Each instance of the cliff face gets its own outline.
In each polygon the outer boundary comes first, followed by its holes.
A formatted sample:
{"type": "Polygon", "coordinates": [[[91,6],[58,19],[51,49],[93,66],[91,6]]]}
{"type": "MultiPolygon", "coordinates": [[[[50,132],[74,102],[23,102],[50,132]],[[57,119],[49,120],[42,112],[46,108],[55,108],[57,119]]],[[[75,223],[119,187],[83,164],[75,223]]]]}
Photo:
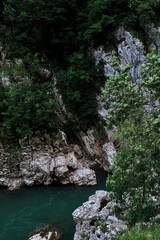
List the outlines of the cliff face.
{"type": "MultiPolygon", "coordinates": [[[[103,136],[98,138],[95,135],[96,130],[93,126],[86,133],[82,132],[77,135],[78,143],[71,142],[69,138],[71,138],[61,131],[61,138],[58,140],[48,135],[36,134],[36,136],[30,139],[20,139],[17,147],[14,146],[12,139],[1,142],[0,147],[0,185],[4,186],[8,186],[10,190],[16,189],[23,185],[31,186],[35,184],[41,184],[48,185],[55,181],[61,182],[63,184],[71,183],[79,185],[91,185],[96,184],[96,177],[93,169],[97,167],[101,167],[108,172],[108,168],[112,163],[112,157],[116,152],[112,137],[115,131],[109,131],[105,129],[103,136]]],[[[101,58],[104,62],[104,72],[106,77],[114,76],[115,72],[111,65],[113,56],[117,55],[119,59],[119,64],[121,69],[127,64],[132,64],[133,66],[130,72],[134,80],[138,82],[141,78],[140,73],[140,69],[143,64],[145,64],[145,47],[141,40],[136,37],[131,33],[120,27],[116,36],[119,43],[117,44],[116,48],[106,53],[102,46],[94,51],[94,55],[97,64],[101,58]]],[[[154,28],[153,24],[151,24],[144,28],[144,29],[148,35],[153,41],[149,48],[155,47],[159,49],[160,47],[160,28],[154,28]]],[[[62,113],[67,114],[60,95],[57,89],[54,89],[56,93],[56,100],[61,107],[62,111],[58,113],[61,121],[65,123],[65,118],[62,113]]],[[[98,113],[101,118],[105,120],[105,117],[108,113],[101,102],[99,104],[98,113]]],[[[6,88],[10,88],[10,80],[1,76],[2,83],[6,88]]],[[[3,65],[7,66],[9,63],[1,48],[1,57],[3,60],[3,65]]],[[[43,70],[43,77],[46,78],[50,73],[43,70]]]]}
{"type": "MultiPolygon", "coordinates": [[[[130,69],[130,73],[134,81],[138,83],[141,79],[140,71],[141,67],[145,64],[146,58],[146,47],[144,44],[134,33],[127,31],[123,28],[119,28],[117,32],[117,36],[116,37],[119,42],[120,40],[120,42],[113,50],[106,52],[105,53],[104,47],[100,46],[99,48],[94,51],[94,56],[96,60],[97,65],[101,59],[103,60],[104,64],[104,73],[106,77],[110,77],[114,75],[116,73],[112,66],[111,65],[112,60],[114,56],[117,56],[119,60],[119,65],[120,69],[123,69],[126,64],[131,64],[132,68],[130,69]]],[[[148,36],[148,37],[151,41],[151,43],[147,46],[148,50],[152,50],[150,49],[155,48],[158,50],[160,49],[160,29],[159,27],[155,28],[153,24],[148,24],[147,26],[143,27],[144,30],[148,36]]],[[[105,120],[105,116],[106,117],[108,113],[101,102],[99,102],[99,106],[98,111],[101,118],[105,120]]]]}
{"type": "Polygon", "coordinates": [[[96,185],[96,177],[95,172],[93,169],[102,167],[106,170],[110,163],[111,156],[115,151],[113,144],[112,142],[104,143],[107,141],[107,137],[100,142],[93,136],[93,129],[85,134],[81,132],[80,137],[79,145],[74,143],[67,143],[66,133],[60,132],[58,140],[46,134],[41,135],[39,132],[36,136],[29,139],[25,138],[19,140],[19,146],[14,146],[13,139],[1,142],[0,149],[1,154],[0,155],[1,160],[0,165],[0,186],[7,186],[11,190],[17,189],[24,185],[30,186],[40,184],[48,185],[54,182],[59,182],[63,184],[90,185],[96,185]]]}

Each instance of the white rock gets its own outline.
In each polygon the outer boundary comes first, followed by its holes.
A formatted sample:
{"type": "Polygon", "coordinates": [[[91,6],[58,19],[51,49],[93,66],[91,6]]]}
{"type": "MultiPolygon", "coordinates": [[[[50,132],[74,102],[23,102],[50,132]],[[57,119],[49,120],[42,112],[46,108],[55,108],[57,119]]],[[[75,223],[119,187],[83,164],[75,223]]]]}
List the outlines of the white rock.
{"type": "Polygon", "coordinates": [[[36,167],[37,170],[44,172],[49,175],[50,175],[50,163],[52,159],[49,153],[45,152],[40,152],[40,151],[38,152],[34,152],[33,155],[33,162],[32,160],[30,164],[31,168],[31,169],[36,167]]]}
{"type": "Polygon", "coordinates": [[[9,182],[9,178],[4,177],[0,177],[0,185],[3,186],[8,186],[9,182]]]}
{"type": "Polygon", "coordinates": [[[108,164],[106,165],[108,166],[112,166],[113,164],[113,157],[116,155],[116,151],[114,146],[112,142],[107,142],[109,143],[105,143],[102,148],[106,158],[108,164]]]}
{"type": "Polygon", "coordinates": [[[29,186],[33,186],[34,184],[34,180],[33,179],[25,178],[24,176],[24,181],[25,185],[29,186]]]}
{"type": "Polygon", "coordinates": [[[74,168],[72,169],[77,169],[78,165],[78,161],[74,153],[75,152],[70,152],[72,153],[68,153],[67,156],[67,166],[74,168]]]}
{"type": "Polygon", "coordinates": [[[94,136],[94,129],[89,129],[87,132],[87,133],[85,136],[82,132],[81,135],[81,139],[84,144],[85,147],[87,152],[92,156],[99,156],[97,157],[101,156],[102,152],[100,147],[98,141],[97,142],[94,136]]]}
{"type": "Polygon", "coordinates": [[[5,60],[7,55],[5,54],[7,53],[1,52],[1,56],[2,60],[5,60]]]}
{"type": "Polygon", "coordinates": [[[67,161],[65,157],[66,156],[57,156],[55,159],[55,163],[56,169],[57,167],[66,166],[67,165],[67,161]]]}
{"type": "Polygon", "coordinates": [[[10,179],[8,185],[8,190],[10,190],[11,191],[20,189],[20,188],[24,183],[23,179],[21,178],[17,179],[10,179]]]}
{"type": "Polygon", "coordinates": [[[10,89],[11,85],[9,77],[1,77],[2,86],[3,86],[5,90],[6,88],[6,90],[10,89]]]}
{"type": "Polygon", "coordinates": [[[58,177],[64,177],[68,174],[68,170],[67,166],[60,166],[56,168],[55,171],[55,175],[58,177]]]}
{"type": "Polygon", "coordinates": [[[93,185],[97,184],[95,172],[93,170],[89,169],[84,169],[80,170],[76,170],[73,175],[73,180],[72,180],[74,184],[79,185],[93,185]]]}
{"type": "Polygon", "coordinates": [[[50,233],[46,234],[43,238],[40,234],[40,233],[37,234],[29,238],[29,240],[51,240],[52,238],[52,232],[48,232],[50,233]]]}
{"type": "Polygon", "coordinates": [[[114,212],[114,209],[115,203],[111,201],[110,195],[111,194],[105,191],[95,191],[97,192],[93,195],[89,197],[89,201],[83,203],[83,205],[76,209],[73,213],[73,218],[76,223],[76,232],[74,236],[74,240],[81,240],[81,233],[84,232],[86,233],[90,240],[98,240],[96,239],[105,240],[110,240],[114,237],[119,233],[124,231],[127,227],[126,223],[113,216],[114,212]]]}
{"type": "Polygon", "coordinates": [[[52,159],[50,165],[50,172],[53,173],[55,166],[56,168],[55,159],[52,159]]]}

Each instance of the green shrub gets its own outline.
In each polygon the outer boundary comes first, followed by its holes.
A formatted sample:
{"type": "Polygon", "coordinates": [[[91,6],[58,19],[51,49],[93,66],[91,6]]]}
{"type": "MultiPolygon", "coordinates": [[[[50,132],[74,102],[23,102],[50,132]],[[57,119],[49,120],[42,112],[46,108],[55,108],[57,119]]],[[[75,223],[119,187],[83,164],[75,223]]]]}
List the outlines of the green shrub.
{"type": "Polygon", "coordinates": [[[118,237],[118,240],[159,240],[160,238],[160,225],[155,223],[155,226],[148,228],[142,228],[142,229],[138,227],[134,227],[127,231],[123,235],[118,237]]]}
{"type": "Polygon", "coordinates": [[[76,53],[70,57],[69,62],[69,66],[67,70],[60,71],[57,75],[57,86],[60,90],[63,97],[64,102],[68,111],[74,114],[74,120],[78,125],[83,126],[94,124],[94,120],[97,116],[97,101],[96,96],[97,90],[102,83],[103,85],[105,78],[103,72],[103,63],[95,67],[95,62],[93,58],[83,53],[76,53]]]}
{"type": "Polygon", "coordinates": [[[20,83],[12,84],[12,87],[10,91],[6,93],[6,99],[4,103],[6,109],[1,113],[3,117],[1,124],[1,129],[4,134],[13,134],[18,137],[29,136],[33,135],[35,131],[51,131],[49,132],[57,131],[58,125],[58,120],[55,112],[57,108],[54,98],[51,84],[47,83],[40,84],[36,83],[32,84],[31,85],[25,82],[20,83]]]}

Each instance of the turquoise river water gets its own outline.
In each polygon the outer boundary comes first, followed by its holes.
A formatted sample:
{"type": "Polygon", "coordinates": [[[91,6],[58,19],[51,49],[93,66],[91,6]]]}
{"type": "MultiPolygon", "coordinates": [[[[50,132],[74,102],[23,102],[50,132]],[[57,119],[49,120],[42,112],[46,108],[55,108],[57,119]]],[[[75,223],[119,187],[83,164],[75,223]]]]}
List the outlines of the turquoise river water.
{"type": "Polygon", "coordinates": [[[19,191],[15,192],[9,192],[4,188],[0,188],[0,240],[27,240],[32,233],[38,228],[44,226],[48,224],[53,227],[58,229],[62,232],[62,236],[61,240],[73,240],[75,229],[75,224],[72,218],[72,212],[85,201],[87,200],[90,195],[94,194],[96,190],[106,190],[105,185],[106,177],[106,173],[100,171],[97,175],[98,183],[96,186],[86,187],[80,187],[59,185],[45,186],[38,186],[29,188],[25,188],[19,191]]]}

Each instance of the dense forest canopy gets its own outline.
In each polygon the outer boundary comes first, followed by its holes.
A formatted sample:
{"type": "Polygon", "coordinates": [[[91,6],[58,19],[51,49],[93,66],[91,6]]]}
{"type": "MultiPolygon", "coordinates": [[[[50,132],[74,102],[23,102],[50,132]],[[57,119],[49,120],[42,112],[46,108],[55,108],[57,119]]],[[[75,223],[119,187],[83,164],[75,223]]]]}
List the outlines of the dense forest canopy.
{"type": "Polygon", "coordinates": [[[8,58],[12,61],[9,67],[1,70],[6,76],[10,76],[10,80],[13,85],[12,91],[5,91],[1,83],[1,91],[0,96],[1,102],[0,106],[1,114],[0,126],[4,135],[12,133],[18,136],[30,136],[34,131],[51,129],[54,121],[50,118],[48,118],[48,114],[53,114],[56,125],[53,127],[53,131],[58,128],[57,125],[58,120],[56,115],[57,107],[54,102],[53,77],[47,80],[46,85],[38,77],[36,73],[38,69],[45,67],[49,68],[55,74],[57,81],[57,86],[62,95],[67,111],[72,112],[73,120],[79,128],[89,127],[88,126],[97,122],[97,104],[96,95],[105,81],[103,74],[103,62],[96,66],[95,61],[92,55],[94,48],[103,44],[106,47],[110,45],[116,46],[117,41],[115,37],[116,31],[120,25],[141,33],[142,40],[146,40],[146,35],[142,29],[142,25],[151,21],[158,23],[159,20],[160,0],[153,1],[149,0],[78,0],[25,0],[21,1],[17,0],[5,0],[0,3],[1,19],[1,41],[8,58]],[[39,106],[39,114],[36,108],[36,101],[37,87],[40,95],[45,94],[44,84],[45,88],[48,82],[47,87],[52,94],[49,94],[45,100],[48,105],[48,111],[44,113],[44,104],[43,99],[39,106]],[[27,76],[27,80],[25,84],[22,82],[18,83],[14,80],[16,75],[27,76]],[[18,67],[15,62],[15,58],[19,58],[23,60],[23,66],[18,67]],[[28,104],[31,100],[29,95],[35,102],[32,107],[28,104]],[[11,111],[15,107],[18,111],[11,111]],[[30,118],[30,111],[32,114],[32,121],[30,118]],[[24,124],[18,119],[23,119],[24,124]],[[17,109],[16,102],[20,108],[17,109]],[[26,112],[23,116],[24,108],[26,112]],[[26,92],[24,96],[24,88],[26,92]]]}
{"type": "Polygon", "coordinates": [[[114,41],[114,36],[116,29],[120,24],[134,28],[149,21],[157,21],[158,15],[160,8],[160,1],[140,0],[131,1],[131,0],[81,0],[74,1],[64,0],[45,1],[30,0],[26,1],[10,0],[3,1],[2,11],[3,19],[8,28],[10,27],[9,39],[14,40],[10,46],[10,51],[12,50],[16,54],[22,55],[28,51],[42,51],[54,61],[59,64],[63,62],[72,54],[76,51],[83,51],[93,46],[91,45],[98,45],[110,41],[114,41]]]}

